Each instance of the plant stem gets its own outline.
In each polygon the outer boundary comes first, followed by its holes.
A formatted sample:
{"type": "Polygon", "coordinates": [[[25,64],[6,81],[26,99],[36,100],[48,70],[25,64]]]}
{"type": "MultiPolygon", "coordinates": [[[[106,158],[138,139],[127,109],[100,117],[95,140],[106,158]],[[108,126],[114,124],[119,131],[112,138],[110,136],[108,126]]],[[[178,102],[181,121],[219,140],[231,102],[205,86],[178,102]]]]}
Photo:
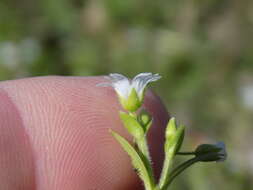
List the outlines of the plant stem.
{"type": "Polygon", "coordinates": [[[173,161],[174,153],[170,151],[171,152],[167,152],[166,151],[165,156],[164,162],[161,175],[159,181],[159,185],[158,183],[159,188],[161,188],[165,185],[167,176],[169,175],[169,171],[173,161]]]}
{"type": "Polygon", "coordinates": [[[146,137],[144,137],[140,139],[136,139],[136,143],[139,149],[143,154],[147,159],[148,157],[148,160],[150,160],[150,156],[148,147],[146,137]]]}
{"type": "Polygon", "coordinates": [[[178,152],[175,154],[180,155],[195,155],[195,152],[178,152]]]}
{"type": "Polygon", "coordinates": [[[149,152],[147,141],[145,135],[144,137],[140,139],[136,139],[136,143],[139,150],[142,155],[142,157],[144,160],[144,162],[146,166],[148,171],[149,171],[151,182],[154,186],[155,184],[154,176],[153,174],[153,170],[151,164],[151,158],[149,152]]]}
{"type": "Polygon", "coordinates": [[[161,189],[162,190],[167,190],[168,187],[172,182],[175,178],[176,177],[186,169],[195,163],[199,161],[199,158],[195,157],[191,159],[190,159],[177,167],[172,171],[167,182],[166,183],[161,189]]]}

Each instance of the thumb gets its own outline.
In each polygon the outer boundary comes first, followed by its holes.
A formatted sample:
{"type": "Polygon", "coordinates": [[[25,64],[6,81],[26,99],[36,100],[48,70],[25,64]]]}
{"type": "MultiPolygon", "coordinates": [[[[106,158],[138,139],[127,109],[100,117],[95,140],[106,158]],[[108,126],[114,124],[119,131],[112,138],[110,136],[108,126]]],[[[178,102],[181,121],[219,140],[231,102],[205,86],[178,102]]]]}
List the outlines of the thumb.
{"type": "MultiPolygon", "coordinates": [[[[1,123],[0,128],[0,170],[5,172],[0,172],[0,189],[25,190],[41,189],[54,190],[94,190],[103,189],[114,190],[141,189],[142,187],[130,163],[130,159],[107,130],[110,128],[130,139],[127,133],[122,126],[118,113],[120,106],[114,91],[110,88],[96,87],[97,84],[105,80],[101,77],[38,77],[4,82],[0,83],[0,119],[1,123]]],[[[144,105],[149,112],[154,116],[154,125],[151,130],[149,137],[151,149],[151,154],[154,158],[155,168],[160,167],[162,155],[162,146],[159,140],[163,139],[162,132],[167,120],[167,113],[160,101],[153,93],[148,92],[145,101],[144,105]]],[[[159,169],[155,170],[159,173],[159,169]]]]}

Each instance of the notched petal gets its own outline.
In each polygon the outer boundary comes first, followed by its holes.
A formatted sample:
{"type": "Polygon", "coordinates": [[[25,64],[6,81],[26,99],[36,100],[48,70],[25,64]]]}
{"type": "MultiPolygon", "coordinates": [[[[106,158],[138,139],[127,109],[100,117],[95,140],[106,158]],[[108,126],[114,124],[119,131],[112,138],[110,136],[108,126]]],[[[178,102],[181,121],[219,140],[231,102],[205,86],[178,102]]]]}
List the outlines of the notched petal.
{"type": "Polygon", "coordinates": [[[113,83],[114,82],[115,82],[123,80],[127,80],[128,82],[128,78],[121,74],[116,73],[112,73],[109,75],[109,79],[111,79],[113,83]]]}
{"type": "Polygon", "coordinates": [[[158,74],[146,73],[142,73],[138,74],[132,81],[132,84],[134,88],[135,88],[138,93],[139,96],[142,96],[143,91],[148,84],[149,83],[157,80],[161,78],[162,77],[158,74]]]}

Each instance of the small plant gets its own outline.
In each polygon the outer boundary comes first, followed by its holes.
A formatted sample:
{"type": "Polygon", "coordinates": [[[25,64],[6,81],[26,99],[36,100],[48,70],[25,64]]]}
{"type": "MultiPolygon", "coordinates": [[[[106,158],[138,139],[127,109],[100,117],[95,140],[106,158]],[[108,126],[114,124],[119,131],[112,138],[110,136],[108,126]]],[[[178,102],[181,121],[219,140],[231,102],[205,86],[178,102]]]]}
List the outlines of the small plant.
{"type": "Polygon", "coordinates": [[[126,129],[133,137],[134,147],[124,138],[117,133],[111,130],[110,132],[128,154],[132,161],[133,167],[136,169],[139,176],[143,182],[146,190],[167,190],[174,179],[185,169],[198,162],[209,162],[214,161],[218,162],[226,160],[227,155],[224,142],[220,142],[216,144],[203,144],[198,146],[195,151],[187,152],[179,152],[184,139],[185,125],[177,125],[175,118],[171,118],[168,123],[165,132],[165,143],[164,145],[165,157],[161,174],[158,182],[155,181],[146,136],[152,123],[152,116],[145,110],[141,108],[143,101],[147,85],[151,82],[159,80],[162,77],[157,74],[147,73],[140,73],[131,80],[120,74],[110,74],[108,78],[112,81],[108,83],[99,84],[99,86],[112,86],[118,95],[119,101],[126,112],[120,111],[119,116],[126,129]],[[176,155],[194,156],[193,157],[176,167],[172,167],[173,161],[176,155]],[[137,114],[138,109],[142,109],[137,114]]]}

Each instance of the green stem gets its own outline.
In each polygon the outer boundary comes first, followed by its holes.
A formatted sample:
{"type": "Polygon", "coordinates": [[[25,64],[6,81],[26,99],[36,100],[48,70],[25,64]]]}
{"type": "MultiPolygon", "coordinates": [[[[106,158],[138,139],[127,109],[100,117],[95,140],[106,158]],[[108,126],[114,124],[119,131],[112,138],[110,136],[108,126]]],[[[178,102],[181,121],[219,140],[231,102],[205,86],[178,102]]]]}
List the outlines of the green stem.
{"type": "Polygon", "coordinates": [[[130,116],[135,117],[133,118],[137,118],[137,114],[134,112],[128,112],[130,116]]]}
{"type": "Polygon", "coordinates": [[[195,155],[195,152],[178,152],[175,154],[180,155],[195,155]]]}
{"type": "Polygon", "coordinates": [[[172,164],[174,156],[174,153],[170,151],[170,152],[165,153],[165,157],[163,166],[160,178],[159,180],[159,184],[158,185],[160,189],[161,187],[161,190],[164,185],[165,185],[167,176],[169,175],[170,168],[172,164]]]}
{"type": "MultiPolygon", "coordinates": [[[[134,143],[138,146],[135,148],[144,163],[148,171],[151,185],[152,185],[151,190],[154,190],[155,186],[155,183],[153,171],[151,164],[151,159],[148,147],[146,136],[145,135],[141,138],[134,138],[134,143]]],[[[129,115],[133,117],[137,120],[137,114],[134,112],[128,112],[129,115]]]]}
{"type": "Polygon", "coordinates": [[[162,190],[167,190],[168,186],[172,183],[175,178],[186,169],[195,163],[199,161],[199,158],[195,157],[185,162],[174,169],[171,173],[166,183],[161,189],[162,190]]]}
{"type": "MultiPolygon", "coordinates": [[[[155,183],[153,171],[151,164],[151,159],[148,147],[148,145],[147,141],[146,136],[144,136],[140,139],[134,139],[135,142],[141,155],[143,160],[144,160],[145,164],[150,175],[150,179],[152,184],[153,184],[154,187],[155,185],[155,183]]],[[[136,118],[137,118],[137,114],[134,112],[129,112],[130,115],[136,118]]]]}
{"type": "Polygon", "coordinates": [[[149,151],[147,143],[146,137],[144,137],[140,139],[136,139],[136,143],[139,149],[148,160],[151,160],[150,157],[149,151]]]}
{"type": "Polygon", "coordinates": [[[136,139],[136,143],[139,150],[145,163],[145,164],[150,175],[151,182],[154,186],[155,184],[154,176],[153,174],[153,170],[151,164],[151,158],[149,152],[147,141],[145,135],[144,137],[140,139],[136,139]]]}

